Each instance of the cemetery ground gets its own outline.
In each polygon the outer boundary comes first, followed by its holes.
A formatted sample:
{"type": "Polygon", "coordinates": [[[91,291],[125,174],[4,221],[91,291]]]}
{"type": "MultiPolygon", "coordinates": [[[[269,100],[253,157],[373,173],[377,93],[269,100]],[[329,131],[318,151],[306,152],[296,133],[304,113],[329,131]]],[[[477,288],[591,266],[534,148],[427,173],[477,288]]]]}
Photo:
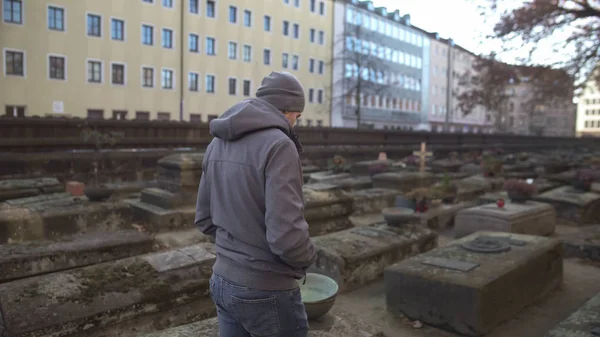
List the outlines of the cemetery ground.
{"type": "MultiPolygon", "coordinates": [[[[328,164],[303,162],[305,214],[319,256],[309,272],[325,275],[335,280],[340,288],[332,310],[323,318],[311,322],[310,336],[337,337],[446,337],[450,336],[533,337],[593,337],[592,331],[600,322],[600,185],[600,153],[593,150],[506,153],[500,150],[432,153],[424,145],[408,157],[391,159],[382,152],[379,157],[350,163],[336,155],[328,164]]],[[[210,298],[208,281],[215,258],[213,242],[193,228],[194,208],[203,155],[199,153],[179,153],[160,159],[155,177],[114,186],[64,181],[54,178],[0,179],[0,337],[67,336],[100,337],[217,337],[215,309],[210,298]]]]}

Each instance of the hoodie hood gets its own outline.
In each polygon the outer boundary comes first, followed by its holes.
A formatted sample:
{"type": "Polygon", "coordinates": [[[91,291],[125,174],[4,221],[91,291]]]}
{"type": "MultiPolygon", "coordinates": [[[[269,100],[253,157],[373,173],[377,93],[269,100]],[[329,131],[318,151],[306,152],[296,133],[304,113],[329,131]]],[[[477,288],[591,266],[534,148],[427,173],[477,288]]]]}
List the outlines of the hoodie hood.
{"type": "Polygon", "coordinates": [[[252,98],[243,101],[231,107],[222,115],[218,118],[211,121],[209,126],[211,135],[217,138],[227,141],[235,141],[250,133],[265,129],[275,128],[279,129],[291,137],[293,133],[288,121],[280,110],[266,101],[258,98],[252,98]]]}

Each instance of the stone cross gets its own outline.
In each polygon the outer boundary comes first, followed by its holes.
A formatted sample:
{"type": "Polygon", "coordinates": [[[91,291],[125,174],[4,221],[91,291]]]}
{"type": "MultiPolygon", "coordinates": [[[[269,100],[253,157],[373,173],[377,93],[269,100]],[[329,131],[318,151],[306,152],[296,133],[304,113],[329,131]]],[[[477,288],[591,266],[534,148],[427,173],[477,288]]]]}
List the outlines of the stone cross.
{"type": "Polygon", "coordinates": [[[414,155],[420,158],[420,167],[419,171],[422,173],[425,172],[425,166],[426,158],[431,156],[434,154],[431,152],[426,152],[426,143],[422,141],[421,146],[421,150],[419,151],[414,151],[413,154],[414,155]]]}

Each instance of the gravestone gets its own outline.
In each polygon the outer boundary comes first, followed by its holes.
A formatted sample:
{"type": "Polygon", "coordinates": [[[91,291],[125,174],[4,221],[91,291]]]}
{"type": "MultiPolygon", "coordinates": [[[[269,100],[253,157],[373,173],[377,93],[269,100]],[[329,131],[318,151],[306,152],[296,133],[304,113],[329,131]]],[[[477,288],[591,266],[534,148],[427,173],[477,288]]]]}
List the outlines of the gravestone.
{"type": "Polygon", "coordinates": [[[600,293],[588,300],[584,305],[561,322],[544,336],[546,337],[595,337],[600,336],[600,293]]]}
{"type": "Polygon", "coordinates": [[[454,226],[456,214],[460,211],[467,208],[473,207],[476,204],[473,202],[461,202],[454,204],[443,204],[437,207],[432,207],[425,213],[417,213],[416,216],[418,216],[422,225],[432,230],[441,231],[454,226]]]}
{"type": "MultiPolygon", "coordinates": [[[[308,333],[308,337],[383,337],[381,329],[366,324],[360,318],[334,307],[331,312],[317,321],[309,321],[310,329],[308,333]]],[[[219,337],[218,321],[217,317],[185,325],[145,335],[143,337],[219,337]]]]}
{"type": "Polygon", "coordinates": [[[373,160],[371,161],[365,161],[357,162],[352,164],[350,170],[351,175],[356,176],[369,176],[371,172],[370,169],[375,165],[384,167],[386,166],[388,167],[387,171],[392,171],[394,162],[390,160],[373,160]]]}
{"type": "Polygon", "coordinates": [[[112,328],[127,336],[135,335],[135,331],[127,331],[133,327],[138,328],[136,321],[160,312],[164,312],[172,309],[185,310],[185,314],[174,314],[167,320],[163,320],[160,324],[188,324],[196,317],[207,317],[215,314],[214,304],[210,303],[208,292],[208,281],[211,275],[215,256],[204,245],[196,245],[174,250],[133,257],[95,265],[18,280],[0,284],[0,304],[4,310],[4,318],[8,336],[78,336],[85,330],[86,335],[101,332],[108,328],[112,328]]]}
{"type": "Polygon", "coordinates": [[[321,170],[320,168],[314,165],[305,165],[307,166],[302,166],[302,170],[303,178],[304,183],[308,183],[308,182],[310,179],[310,175],[321,170]]]}
{"type": "Polygon", "coordinates": [[[433,161],[430,165],[434,173],[444,173],[446,172],[459,173],[460,169],[464,164],[463,162],[457,159],[454,160],[450,159],[441,159],[439,160],[433,161]]]}
{"type": "Polygon", "coordinates": [[[42,194],[49,194],[63,192],[65,191],[65,186],[59,182],[57,178],[42,177],[44,178],[22,179],[16,179],[0,180],[0,202],[8,200],[36,196],[42,194]]]}
{"type": "Polygon", "coordinates": [[[321,183],[306,185],[303,188],[303,192],[305,204],[304,211],[305,220],[309,223],[309,232],[312,237],[345,229],[351,226],[348,216],[352,214],[353,210],[353,199],[335,186],[328,184],[321,183]]]}
{"type": "Polygon", "coordinates": [[[348,291],[378,279],[383,273],[385,267],[403,259],[430,250],[437,246],[437,233],[417,225],[407,225],[403,227],[390,227],[384,224],[380,224],[369,227],[354,228],[314,238],[314,242],[318,252],[316,262],[308,271],[326,275],[336,280],[340,287],[340,291],[348,291]]]}
{"type": "Polygon", "coordinates": [[[499,207],[495,204],[486,204],[462,210],[458,213],[455,220],[454,235],[457,239],[463,237],[478,231],[493,231],[524,234],[547,236],[554,234],[556,223],[556,214],[554,208],[549,204],[532,201],[528,201],[525,203],[516,203],[506,202],[504,207],[499,207]]]}
{"type": "Polygon", "coordinates": [[[482,187],[486,192],[490,192],[499,191],[503,187],[504,179],[500,178],[490,177],[485,177],[481,174],[477,174],[458,181],[456,183],[459,188],[469,186],[473,186],[482,187]]]}
{"type": "Polygon", "coordinates": [[[352,212],[353,215],[357,215],[373,213],[380,213],[382,209],[393,206],[397,195],[398,195],[398,191],[390,189],[376,188],[360,190],[347,193],[348,196],[353,199],[352,212]]]}
{"type": "Polygon", "coordinates": [[[373,187],[373,183],[371,178],[367,176],[354,176],[356,177],[347,178],[335,181],[330,183],[341,189],[347,191],[352,191],[368,189],[373,187]]]}
{"type": "Polygon", "coordinates": [[[377,188],[382,188],[395,189],[405,194],[415,188],[428,187],[435,182],[435,177],[432,173],[424,172],[390,172],[376,175],[372,177],[373,181],[373,186],[377,188]]]}
{"type": "Polygon", "coordinates": [[[481,166],[481,165],[473,163],[465,163],[459,170],[460,172],[465,173],[472,175],[479,174],[483,173],[483,169],[481,166]]]}
{"type": "Polygon", "coordinates": [[[38,241],[31,243],[0,245],[0,283],[16,279],[90,265],[148,253],[153,250],[154,242],[150,235],[133,230],[124,231],[75,234],[74,236],[56,242],[52,241],[38,241]]]}
{"type": "Polygon", "coordinates": [[[331,183],[337,180],[340,180],[349,178],[352,176],[348,173],[336,173],[332,171],[323,171],[319,172],[311,173],[310,176],[309,183],[331,183]]]}
{"type": "MultiPolygon", "coordinates": [[[[495,203],[499,199],[503,199],[506,201],[510,200],[506,191],[501,191],[497,192],[488,193],[481,195],[478,199],[478,203],[481,205],[489,203],[495,203]]],[[[545,179],[535,179],[533,183],[536,189],[535,195],[557,188],[561,185],[558,183],[549,181],[545,179]]]]}
{"type": "Polygon", "coordinates": [[[575,257],[593,260],[594,261],[600,261],[600,225],[594,225],[581,228],[579,232],[559,237],[563,245],[565,257],[575,257]]]}
{"type": "Polygon", "coordinates": [[[579,225],[594,224],[600,223],[600,194],[589,192],[579,192],[569,186],[563,186],[538,195],[534,196],[534,200],[551,204],[556,210],[557,217],[571,221],[579,225]]]}
{"type": "Polygon", "coordinates": [[[66,193],[57,193],[17,199],[8,200],[0,208],[0,243],[40,240],[50,240],[57,239],[82,232],[91,232],[114,231],[125,229],[129,229],[133,222],[132,211],[127,204],[120,202],[89,202],[86,197],[76,197],[66,193]]]}
{"type": "Polygon", "coordinates": [[[178,153],[162,158],[158,163],[158,187],[143,189],[139,199],[129,199],[124,201],[132,207],[135,221],[142,223],[152,232],[175,230],[193,227],[195,215],[195,207],[200,179],[202,174],[202,162],[204,157],[204,153],[178,153]]]}
{"type": "Polygon", "coordinates": [[[469,336],[479,336],[490,332],[500,323],[517,315],[523,308],[544,297],[562,283],[563,273],[563,264],[560,244],[557,240],[544,237],[493,232],[480,232],[455,241],[447,245],[405,260],[386,268],[385,273],[386,300],[388,311],[395,314],[403,314],[411,319],[469,336]]]}

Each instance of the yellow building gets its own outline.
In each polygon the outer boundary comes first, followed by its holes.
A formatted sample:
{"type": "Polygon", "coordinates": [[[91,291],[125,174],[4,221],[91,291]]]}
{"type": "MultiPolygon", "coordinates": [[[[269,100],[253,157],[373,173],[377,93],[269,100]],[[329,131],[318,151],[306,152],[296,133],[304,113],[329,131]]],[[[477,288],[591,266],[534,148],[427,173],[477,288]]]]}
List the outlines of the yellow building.
{"type": "Polygon", "coordinates": [[[2,0],[2,20],[0,24],[0,45],[2,49],[3,73],[0,79],[0,104],[4,106],[4,114],[16,116],[33,116],[56,115],[96,118],[158,119],[206,121],[219,115],[231,105],[249,96],[253,96],[263,77],[273,70],[286,70],[298,76],[306,90],[307,104],[302,125],[330,125],[330,117],[325,90],[331,83],[331,72],[328,66],[332,50],[331,44],[332,16],[331,2],[324,0],[31,0],[2,0]]]}

